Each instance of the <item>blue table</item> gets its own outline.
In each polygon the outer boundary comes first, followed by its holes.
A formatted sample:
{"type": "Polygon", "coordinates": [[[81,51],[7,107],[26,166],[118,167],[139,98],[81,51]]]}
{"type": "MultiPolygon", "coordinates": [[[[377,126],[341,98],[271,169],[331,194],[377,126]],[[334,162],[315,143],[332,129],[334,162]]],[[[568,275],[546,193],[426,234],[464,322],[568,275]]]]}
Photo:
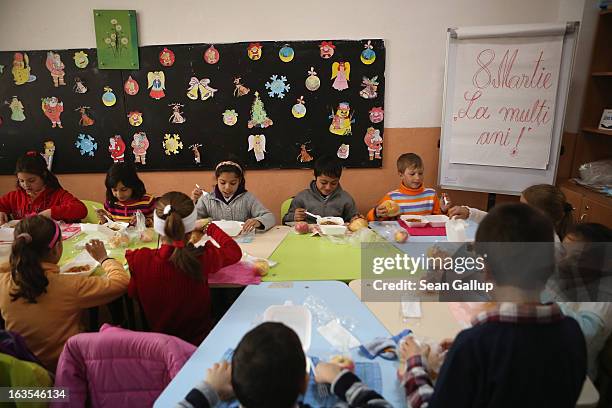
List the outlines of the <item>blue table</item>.
{"type": "MultiPolygon", "coordinates": [[[[355,324],[353,334],[359,341],[366,342],[376,337],[391,335],[346,284],[336,281],[300,281],[298,282],[267,282],[257,286],[248,286],[155,402],[154,407],[163,408],[172,407],[186,395],[190,389],[205,377],[207,368],[219,361],[228,348],[235,348],[244,334],[259,323],[266,308],[271,305],[282,305],[288,300],[296,304],[303,304],[304,300],[310,295],[322,300],[337,317],[351,317],[355,324]]],[[[380,363],[383,385],[383,396],[395,407],[406,407],[404,390],[399,384],[396,374],[397,362],[390,362],[379,358],[373,361],[380,363]]],[[[332,347],[317,331],[317,320],[313,314],[312,342],[308,355],[326,358],[334,353],[332,347]]],[[[355,361],[369,361],[352,351],[352,356],[355,361]]]]}

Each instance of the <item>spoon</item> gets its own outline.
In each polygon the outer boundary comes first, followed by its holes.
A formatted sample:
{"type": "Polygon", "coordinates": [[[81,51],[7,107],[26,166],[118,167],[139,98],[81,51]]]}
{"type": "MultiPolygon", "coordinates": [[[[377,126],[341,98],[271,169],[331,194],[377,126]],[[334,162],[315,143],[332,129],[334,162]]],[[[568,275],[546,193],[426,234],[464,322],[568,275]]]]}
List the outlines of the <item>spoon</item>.
{"type": "Polygon", "coordinates": [[[305,211],[305,214],[314,218],[318,220],[318,219],[322,218],[321,216],[311,213],[307,211],[305,211]]]}

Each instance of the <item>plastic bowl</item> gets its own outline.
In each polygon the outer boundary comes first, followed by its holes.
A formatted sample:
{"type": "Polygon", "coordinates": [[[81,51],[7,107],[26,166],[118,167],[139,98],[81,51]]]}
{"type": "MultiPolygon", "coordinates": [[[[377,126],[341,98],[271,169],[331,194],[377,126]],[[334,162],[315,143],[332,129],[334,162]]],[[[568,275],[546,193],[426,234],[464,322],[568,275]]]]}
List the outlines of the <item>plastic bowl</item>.
{"type": "Polygon", "coordinates": [[[239,235],[242,229],[244,222],[232,221],[228,221],[222,220],[220,221],[213,221],[213,223],[223,230],[227,235],[234,237],[239,235]]]}
{"type": "Polygon", "coordinates": [[[430,215],[423,217],[425,221],[426,221],[433,227],[444,227],[449,219],[448,216],[444,215],[430,215]]]}
{"type": "Polygon", "coordinates": [[[344,219],[340,217],[334,217],[331,216],[327,217],[322,217],[317,219],[317,224],[322,226],[343,226],[344,224],[344,219]],[[326,225],[326,223],[331,223],[333,224],[328,224],[326,225]]]}
{"type": "Polygon", "coordinates": [[[418,227],[424,227],[427,225],[427,221],[425,220],[423,216],[415,215],[403,215],[400,217],[408,226],[409,227],[413,228],[418,227]]]}
{"type": "Polygon", "coordinates": [[[324,235],[335,236],[343,235],[347,232],[347,227],[343,225],[319,225],[319,227],[324,235]]]}

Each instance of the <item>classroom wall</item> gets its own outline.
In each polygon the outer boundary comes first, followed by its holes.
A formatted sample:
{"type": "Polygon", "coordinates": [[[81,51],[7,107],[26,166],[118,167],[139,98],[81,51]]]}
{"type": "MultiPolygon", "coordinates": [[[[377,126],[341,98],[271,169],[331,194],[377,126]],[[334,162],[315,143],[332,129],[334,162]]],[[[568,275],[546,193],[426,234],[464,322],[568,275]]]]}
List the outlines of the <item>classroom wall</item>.
{"type": "MultiPolygon", "coordinates": [[[[101,0],[97,1],[67,0],[51,4],[42,0],[0,1],[0,50],[53,49],[95,47],[92,9],[136,9],[138,16],[140,45],[204,42],[226,42],[260,40],[275,40],[384,38],[387,46],[385,116],[385,136],[383,168],[378,170],[347,169],[342,180],[343,187],[351,192],[364,213],[384,193],[398,184],[394,158],[403,152],[413,151],[423,156],[426,164],[426,185],[435,185],[437,177],[438,144],[442,103],[446,27],[456,26],[551,22],[580,19],[595,4],[595,0],[464,0],[460,1],[444,0],[434,2],[395,0],[380,2],[356,0],[336,4],[321,0],[313,0],[288,6],[286,2],[269,0],[247,1],[233,1],[229,9],[226,2],[186,0],[173,2],[154,0],[101,0]]],[[[276,214],[282,201],[307,185],[312,176],[310,172],[298,170],[250,171],[246,185],[276,214]]],[[[183,172],[178,178],[175,172],[142,173],[143,179],[153,194],[159,194],[172,189],[190,191],[196,182],[201,185],[212,184],[211,172],[183,172]]],[[[63,185],[77,196],[86,199],[103,200],[103,174],[60,175],[63,185]]],[[[451,192],[452,200],[483,208],[486,204],[486,194],[451,192]]],[[[0,175],[0,193],[14,188],[14,177],[0,175]]],[[[566,123],[577,123],[578,108],[574,106],[568,112],[566,123]]],[[[588,69],[588,59],[576,61],[575,73],[588,69]]],[[[571,89],[577,95],[584,93],[575,79],[577,86],[571,89]]],[[[587,36],[579,47],[591,49],[587,36]]]]}

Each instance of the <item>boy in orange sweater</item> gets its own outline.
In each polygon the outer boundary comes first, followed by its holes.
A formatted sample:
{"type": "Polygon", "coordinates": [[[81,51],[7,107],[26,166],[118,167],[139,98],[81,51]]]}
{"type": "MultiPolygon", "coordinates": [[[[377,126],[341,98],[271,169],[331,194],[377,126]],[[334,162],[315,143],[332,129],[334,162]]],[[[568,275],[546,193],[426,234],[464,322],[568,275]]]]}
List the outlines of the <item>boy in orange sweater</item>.
{"type": "Polygon", "coordinates": [[[423,187],[423,179],[424,167],[422,159],[416,153],[406,153],[399,156],[397,160],[397,167],[401,182],[400,187],[386,194],[379,202],[377,206],[369,211],[367,215],[368,221],[381,220],[388,220],[395,219],[401,215],[407,214],[412,215],[420,215],[441,214],[440,205],[435,189],[423,187]]]}

